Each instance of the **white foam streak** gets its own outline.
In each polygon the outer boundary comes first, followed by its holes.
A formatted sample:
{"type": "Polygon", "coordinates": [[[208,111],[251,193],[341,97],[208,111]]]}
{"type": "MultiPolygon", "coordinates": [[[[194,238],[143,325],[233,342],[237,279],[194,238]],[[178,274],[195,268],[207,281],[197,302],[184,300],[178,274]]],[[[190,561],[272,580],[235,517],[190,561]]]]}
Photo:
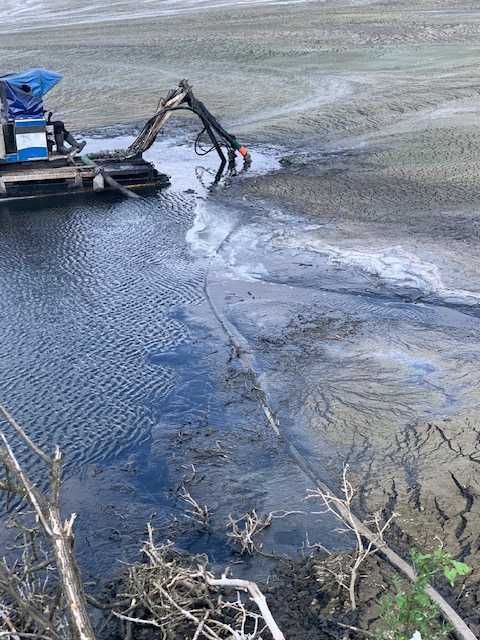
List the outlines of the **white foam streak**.
{"type": "Polygon", "coordinates": [[[388,247],[375,251],[337,247],[326,243],[321,239],[305,232],[304,234],[282,234],[275,239],[276,244],[286,248],[307,250],[324,255],[330,263],[340,269],[351,268],[367,275],[399,293],[416,292],[423,297],[432,297],[441,298],[445,303],[456,304],[475,305],[480,303],[480,294],[462,289],[451,289],[445,286],[438,266],[423,260],[399,246],[388,247]]]}
{"type": "Polygon", "coordinates": [[[309,2],[321,2],[325,0],[113,0],[33,0],[2,0],[0,7],[0,32],[22,31],[31,28],[39,28],[65,26],[105,22],[111,22],[138,19],[152,19],[164,16],[184,14],[205,10],[239,6],[249,6],[303,4],[309,2]]]}
{"type": "Polygon", "coordinates": [[[198,200],[195,218],[192,227],[186,232],[186,239],[194,254],[206,257],[211,257],[217,252],[221,245],[233,230],[237,222],[236,218],[230,212],[225,209],[217,208],[210,202],[206,204],[205,200],[198,200]]]}

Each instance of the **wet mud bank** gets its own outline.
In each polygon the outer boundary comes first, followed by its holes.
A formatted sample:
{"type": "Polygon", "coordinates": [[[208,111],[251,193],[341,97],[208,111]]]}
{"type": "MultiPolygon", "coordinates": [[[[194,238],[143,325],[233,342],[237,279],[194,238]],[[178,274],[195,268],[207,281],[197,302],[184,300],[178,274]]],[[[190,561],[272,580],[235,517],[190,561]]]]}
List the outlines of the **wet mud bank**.
{"type": "MultiPolygon", "coordinates": [[[[228,268],[232,282],[216,290],[229,318],[255,353],[258,376],[268,393],[280,423],[320,475],[339,489],[334,476],[347,463],[359,488],[359,512],[365,516],[376,511],[399,514],[389,541],[406,558],[411,548],[432,549],[441,541],[457,556],[475,568],[460,597],[449,595],[477,634],[479,543],[477,537],[480,488],[477,481],[480,444],[478,436],[478,382],[474,364],[478,350],[479,328],[478,280],[475,275],[478,258],[476,192],[465,198],[451,198],[445,211],[445,193],[435,188],[427,202],[424,198],[422,181],[418,179],[405,198],[401,188],[382,198],[381,176],[375,176],[375,151],[350,151],[299,161],[295,155],[285,160],[282,171],[253,179],[242,185],[250,204],[241,229],[232,233],[222,250],[218,269],[228,268]],[[362,188],[378,192],[378,198],[366,195],[362,188]],[[365,185],[366,174],[374,186],[365,185]]],[[[393,578],[388,569],[378,578],[377,589],[366,596],[362,623],[367,630],[378,614],[378,597],[393,578]]]]}
{"type": "MultiPolygon", "coordinates": [[[[332,399],[339,396],[338,381],[346,378],[343,366],[351,367],[355,357],[375,363],[367,388],[371,397],[377,384],[383,386],[384,401],[391,402],[392,415],[384,414],[370,435],[365,433],[372,416],[365,413],[355,449],[361,458],[361,438],[370,454],[373,438],[385,438],[392,457],[405,471],[406,489],[402,499],[410,492],[415,493],[419,511],[433,513],[458,534],[464,527],[452,525],[460,509],[459,501],[472,507],[479,492],[475,484],[478,445],[475,426],[478,416],[478,392],[472,357],[478,338],[478,280],[475,274],[478,265],[477,192],[472,192],[464,200],[447,184],[428,195],[421,174],[413,180],[407,196],[400,188],[385,187],[376,149],[341,151],[305,161],[293,156],[284,161],[284,169],[277,174],[253,179],[248,186],[249,193],[268,209],[288,201],[294,214],[304,215],[307,221],[299,231],[286,224],[277,226],[271,237],[277,255],[275,265],[280,263],[279,255],[288,248],[296,253],[295,259],[267,278],[271,282],[311,288],[314,303],[301,313],[291,317],[277,338],[268,328],[259,340],[264,349],[288,350],[287,344],[302,342],[302,356],[310,350],[325,362],[319,381],[321,406],[328,412],[318,419],[323,428],[338,417],[330,410],[332,399]],[[384,367],[405,368],[402,398],[386,382],[384,367]],[[444,471],[445,491],[428,505],[422,503],[433,489],[435,467],[444,471]],[[447,498],[452,503],[442,517],[434,504],[447,498]],[[401,436],[393,427],[402,411],[405,415],[401,436]],[[333,378],[326,362],[337,357],[338,370],[333,378]],[[473,495],[464,500],[470,486],[473,495]],[[392,429],[385,429],[385,422],[391,422],[392,429]],[[418,485],[425,483],[423,495],[418,485]],[[334,327],[328,337],[327,326],[334,327]],[[450,201],[444,201],[448,190],[450,201]]],[[[360,399],[353,390],[351,378],[347,378],[351,401],[360,399]]],[[[478,549],[476,544],[465,544],[464,554],[478,549]]],[[[344,397],[340,402],[350,411],[354,405],[344,397]]],[[[398,486],[400,470],[391,481],[398,486]]],[[[400,153],[392,143],[389,154],[400,153]]],[[[339,416],[346,427],[345,416],[339,416]]]]}

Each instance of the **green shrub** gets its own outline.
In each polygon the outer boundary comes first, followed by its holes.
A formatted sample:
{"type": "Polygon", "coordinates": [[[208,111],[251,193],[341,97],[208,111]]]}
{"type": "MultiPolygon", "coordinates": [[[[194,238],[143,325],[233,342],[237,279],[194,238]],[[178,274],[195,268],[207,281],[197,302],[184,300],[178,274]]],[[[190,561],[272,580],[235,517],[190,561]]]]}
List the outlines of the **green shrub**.
{"type": "Polygon", "coordinates": [[[431,601],[426,592],[428,586],[438,575],[443,575],[449,583],[453,587],[458,577],[468,575],[471,569],[467,564],[454,560],[444,548],[438,548],[434,552],[426,554],[413,550],[411,556],[417,577],[415,581],[405,588],[404,584],[396,580],[396,595],[386,595],[382,600],[382,620],[379,640],[410,640],[415,632],[419,632],[423,640],[439,640],[446,637],[450,632],[450,626],[440,619],[438,606],[431,601]]]}

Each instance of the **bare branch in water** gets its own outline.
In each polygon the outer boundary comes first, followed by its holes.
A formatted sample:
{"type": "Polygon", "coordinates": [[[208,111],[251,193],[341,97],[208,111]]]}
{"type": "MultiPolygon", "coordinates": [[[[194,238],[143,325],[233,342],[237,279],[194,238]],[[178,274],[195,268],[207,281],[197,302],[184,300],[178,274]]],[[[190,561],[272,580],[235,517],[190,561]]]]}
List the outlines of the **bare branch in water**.
{"type": "Polygon", "coordinates": [[[180,493],[179,492],[179,497],[191,507],[187,512],[187,517],[191,519],[205,527],[208,527],[210,518],[209,510],[207,505],[200,505],[192,496],[185,486],[183,486],[180,493]]]}
{"type": "Polygon", "coordinates": [[[241,554],[245,554],[252,555],[256,552],[261,552],[261,547],[254,538],[265,529],[270,526],[275,514],[259,515],[254,509],[246,513],[238,519],[234,519],[231,514],[226,527],[231,530],[226,534],[234,543],[239,546],[241,554]]]}
{"type": "MultiPolygon", "coordinates": [[[[42,635],[51,638],[61,638],[63,628],[75,640],[94,640],[95,636],[87,610],[84,589],[73,551],[73,528],[75,513],[63,524],[60,513],[60,492],[62,469],[62,455],[57,447],[52,457],[48,455],[33,443],[22,428],[12,417],[4,407],[0,405],[0,414],[36,457],[48,467],[50,478],[50,494],[41,492],[30,479],[15,455],[4,433],[0,431],[0,439],[4,446],[0,450],[0,460],[6,471],[1,487],[9,493],[22,494],[41,527],[43,543],[51,551],[39,562],[35,540],[36,536],[24,537],[22,551],[23,566],[10,569],[5,562],[0,567],[0,587],[8,597],[11,610],[7,616],[9,620],[20,618],[26,621],[27,629],[5,629],[4,633],[15,634],[19,637],[26,633],[32,633],[34,638],[42,635]],[[39,571],[48,570],[52,562],[53,557],[60,586],[61,606],[56,603],[57,590],[49,591],[37,577],[39,571]],[[45,611],[50,611],[50,618],[45,615],[45,611]]],[[[8,626],[4,616],[3,621],[8,626]]]]}
{"type": "Polygon", "coordinates": [[[375,536],[365,542],[362,533],[359,529],[357,521],[352,512],[352,502],[356,492],[348,477],[348,465],[344,465],[342,477],[342,492],[344,497],[340,498],[319,488],[310,491],[306,499],[319,499],[323,502],[326,512],[330,512],[345,525],[347,531],[353,533],[356,541],[356,552],[350,568],[350,575],[346,576],[340,571],[334,574],[340,586],[348,590],[352,610],[356,610],[357,606],[356,597],[356,588],[360,566],[365,562],[367,558],[375,554],[385,546],[384,535],[398,514],[393,513],[386,521],[382,521],[380,512],[374,515],[373,521],[375,536]]]}

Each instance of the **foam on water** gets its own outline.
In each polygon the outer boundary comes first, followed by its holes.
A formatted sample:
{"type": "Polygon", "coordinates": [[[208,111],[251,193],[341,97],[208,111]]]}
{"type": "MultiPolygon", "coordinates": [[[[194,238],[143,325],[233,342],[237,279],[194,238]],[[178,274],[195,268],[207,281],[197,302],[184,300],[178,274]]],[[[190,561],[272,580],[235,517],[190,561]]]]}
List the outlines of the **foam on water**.
{"type": "Polygon", "coordinates": [[[316,253],[326,257],[330,263],[339,269],[349,268],[362,272],[386,286],[390,292],[400,294],[415,293],[417,297],[433,297],[452,304],[477,305],[480,301],[480,295],[476,292],[463,289],[452,289],[445,286],[439,266],[421,259],[400,245],[384,247],[378,250],[356,249],[330,245],[316,233],[304,232],[296,233],[279,233],[275,239],[276,246],[293,249],[302,249],[316,253]]]}
{"type": "MultiPolygon", "coordinates": [[[[220,249],[219,260],[225,273],[230,277],[246,280],[282,280],[286,282],[301,282],[302,272],[294,265],[308,264],[315,269],[309,273],[311,285],[321,287],[372,293],[454,306],[477,307],[480,303],[480,292],[458,286],[446,286],[444,274],[448,272],[449,264],[444,258],[441,265],[430,261],[419,247],[390,244],[376,240],[369,246],[362,240],[352,247],[352,241],[339,243],[339,235],[334,225],[314,224],[297,215],[272,208],[266,213],[256,207],[239,211],[210,203],[206,206],[198,205],[193,226],[187,234],[187,239],[198,255],[213,256],[220,249]]],[[[453,277],[449,273],[452,284],[458,282],[463,273],[459,272],[453,277]]]]}
{"type": "Polygon", "coordinates": [[[217,208],[207,203],[203,200],[198,200],[195,218],[193,224],[186,234],[186,239],[194,253],[200,256],[209,257],[214,256],[224,240],[226,239],[236,226],[238,217],[229,213],[225,208],[217,208]]]}

